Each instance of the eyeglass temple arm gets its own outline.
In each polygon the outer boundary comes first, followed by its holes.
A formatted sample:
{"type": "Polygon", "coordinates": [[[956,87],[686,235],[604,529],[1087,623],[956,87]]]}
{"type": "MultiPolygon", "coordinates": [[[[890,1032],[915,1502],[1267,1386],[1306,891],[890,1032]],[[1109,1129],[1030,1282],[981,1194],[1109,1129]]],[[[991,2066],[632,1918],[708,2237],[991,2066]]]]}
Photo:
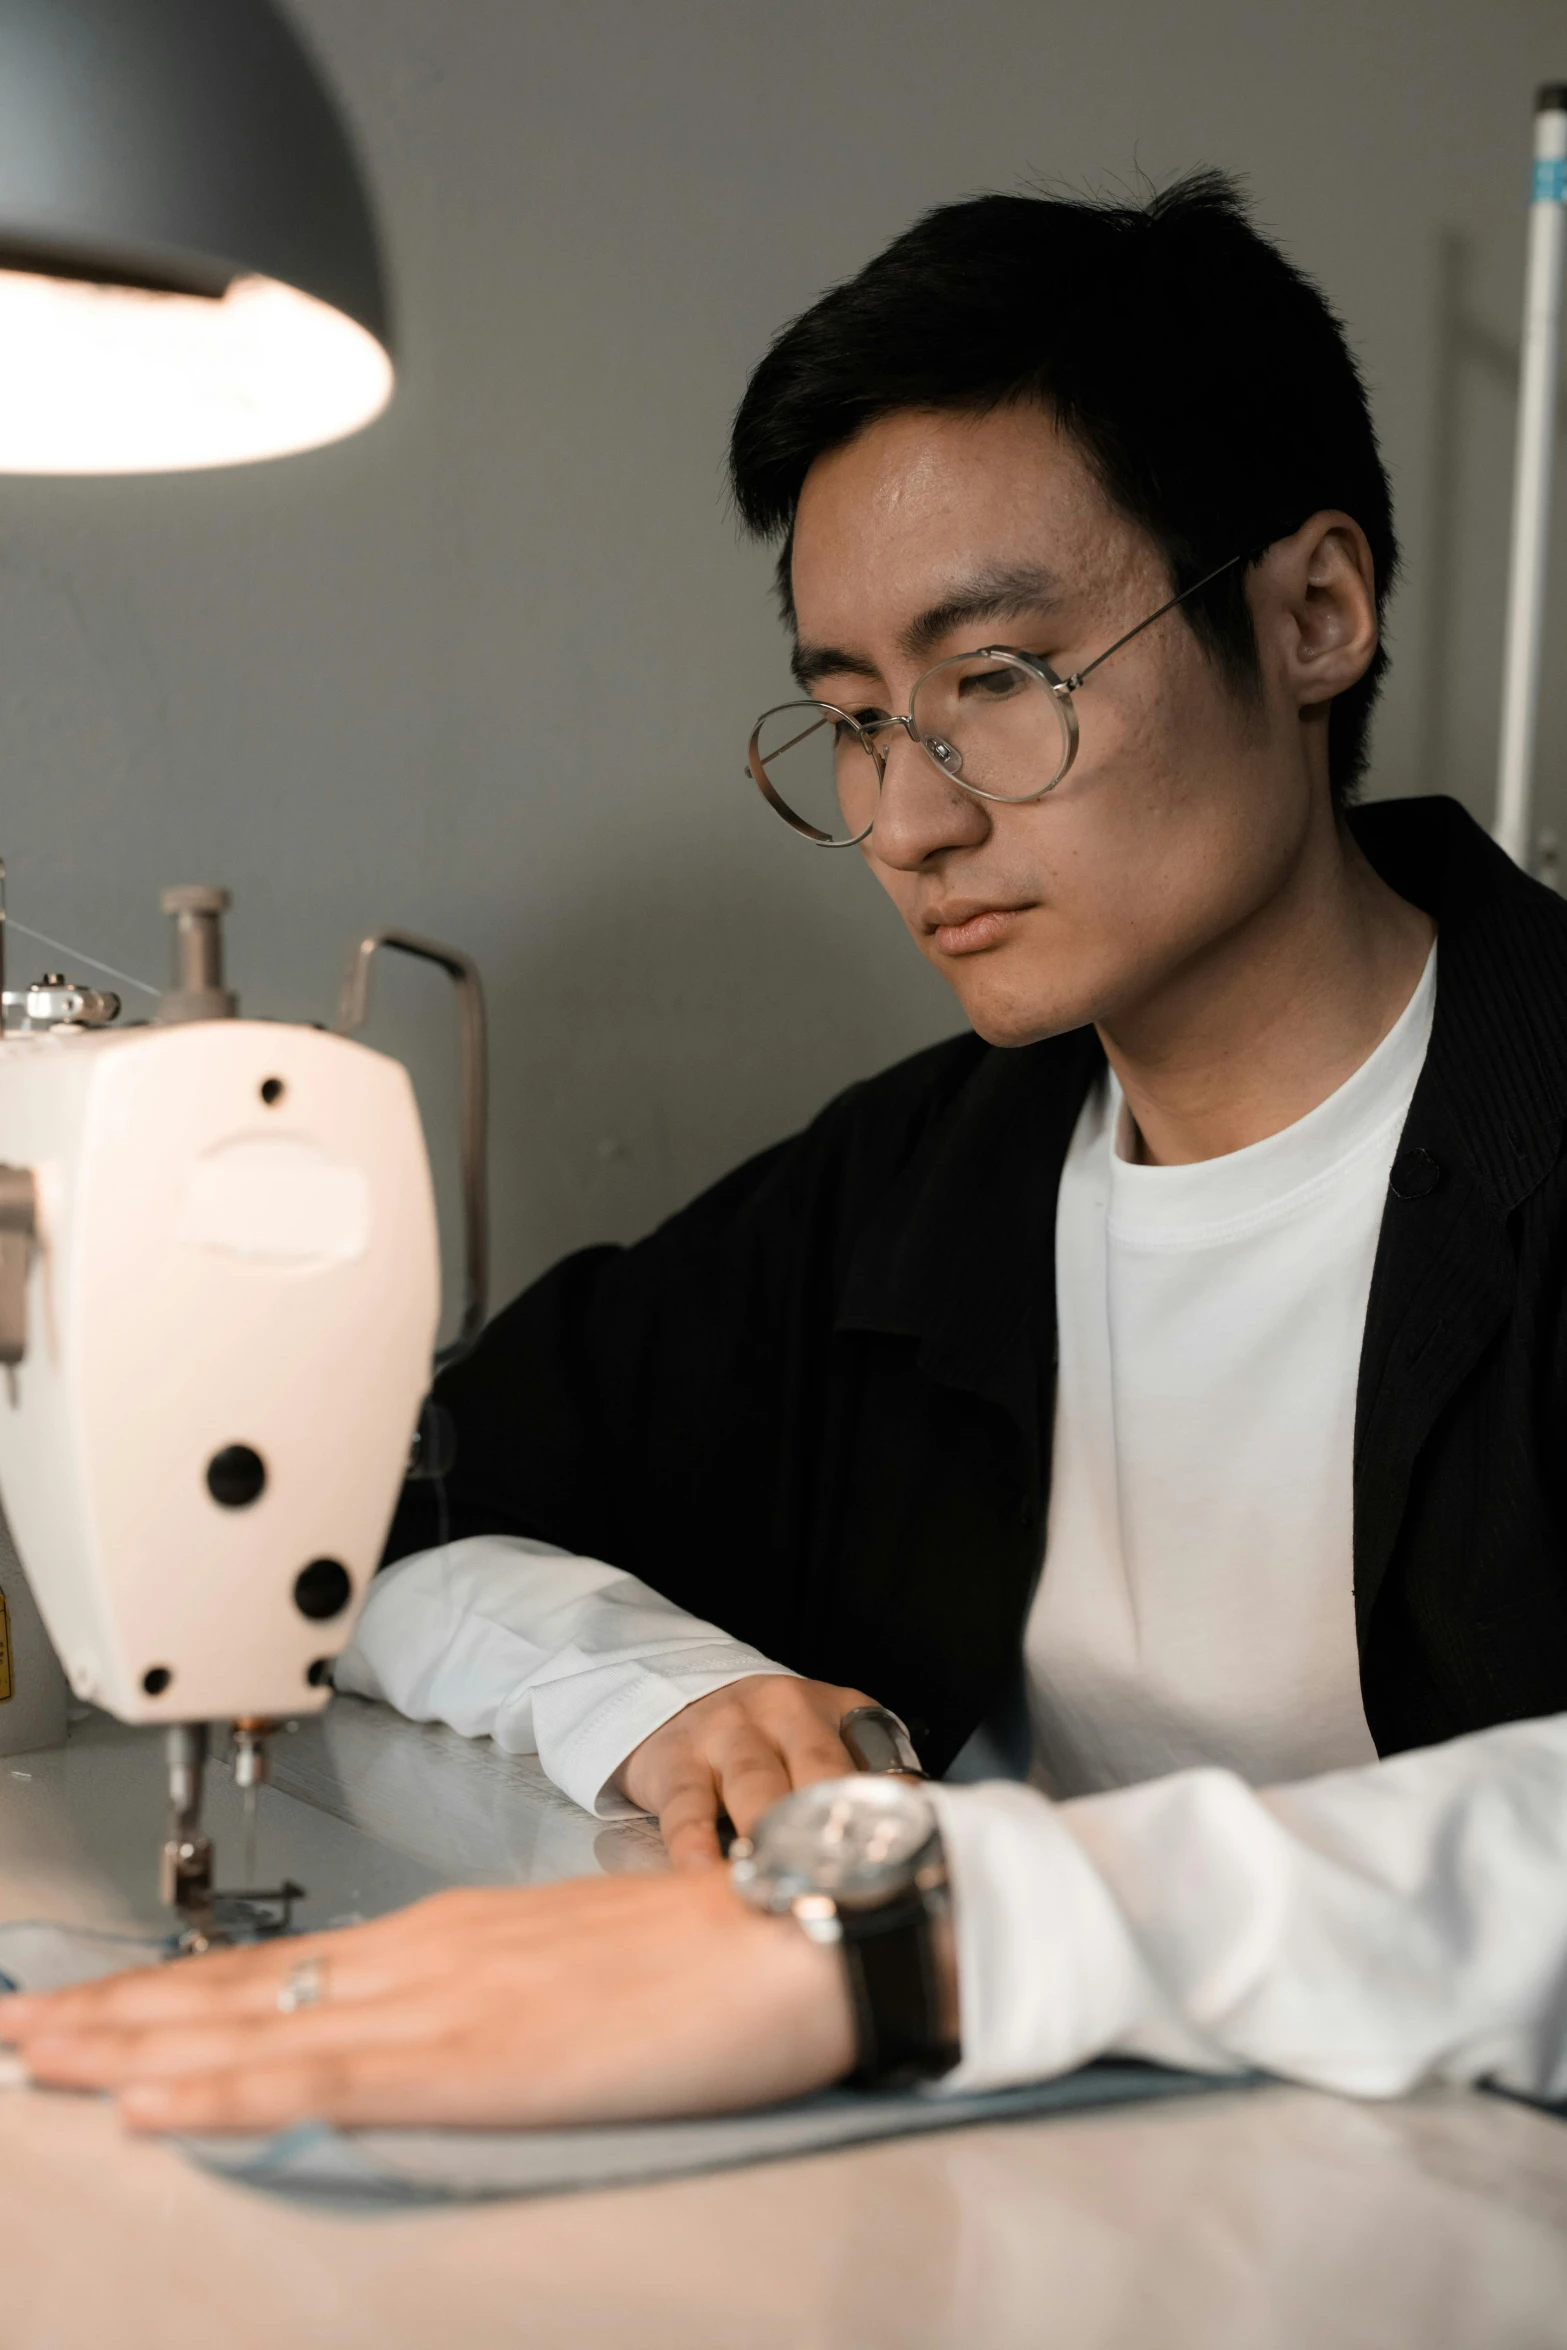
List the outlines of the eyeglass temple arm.
{"type": "Polygon", "coordinates": [[[1184,590],[1173,596],[1147,617],[1125,633],[1098,656],[1062,682],[1065,690],[1073,691],[1114,653],[1169,611],[1183,603],[1217,578],[1244,560],[1243,556],[1237,554],[1229,558],[1184,590]]]}
{"type": "MultiPolygon", "coordinates": [[[[777,759],[819,729],[826,721],[819,717],[783,744],[770,751],[767,755],[769,760],[777,759]]],[[[818,703],[811,706],[821,709],[827,706],[818,703]]]]}

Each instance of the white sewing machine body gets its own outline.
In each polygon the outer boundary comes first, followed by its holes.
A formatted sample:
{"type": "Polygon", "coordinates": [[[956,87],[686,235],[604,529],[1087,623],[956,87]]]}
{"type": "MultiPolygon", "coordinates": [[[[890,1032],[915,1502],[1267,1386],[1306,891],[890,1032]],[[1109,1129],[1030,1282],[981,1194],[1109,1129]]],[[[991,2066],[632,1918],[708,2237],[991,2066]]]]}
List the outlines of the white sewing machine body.
{"type": "Polygon", "coordinates": [[[344,1037],[305,1027],[226,1018],[141,1028],[12,1034],[0,1046],[0,1163],[32,1172],[37,1211],[26,1271],[26,1337],[21,1359],[0,1376],[0,1492],[30,1583],[75,1692],[129,1721],[170,1724],[300,1713],[327,1702],[325,1661],[345,1644],[380,1554],[429,1378],[441,1296],[432,1181],[411,1085],[401,1064],[344,1037]]]}

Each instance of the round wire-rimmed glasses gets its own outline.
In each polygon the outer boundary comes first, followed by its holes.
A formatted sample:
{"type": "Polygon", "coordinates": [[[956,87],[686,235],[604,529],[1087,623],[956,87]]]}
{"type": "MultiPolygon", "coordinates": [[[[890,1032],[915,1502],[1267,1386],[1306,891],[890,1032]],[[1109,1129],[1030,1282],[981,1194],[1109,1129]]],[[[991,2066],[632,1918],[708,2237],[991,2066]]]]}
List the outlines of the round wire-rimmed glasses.
{"type": "Polygon", "coordinates": [[[1164,603],[1092,660],[1063,679],[1041,656],[1002,646],[985,647],[938,662],[915,682],[907,715],[858,717],[832,704],[803,698],[764,712],[750,736],[747,771],[771,809],[812,845],[847,848],[865,840],[873,828],[893,735],[901,729],[944,778],[979,799],[1011,805],[1041,801],[1059,785],[1075,759],[1080,731],[1072,696],[1088,677],[1126,643],[1243,559],[1235,555],[1164,603]]]}

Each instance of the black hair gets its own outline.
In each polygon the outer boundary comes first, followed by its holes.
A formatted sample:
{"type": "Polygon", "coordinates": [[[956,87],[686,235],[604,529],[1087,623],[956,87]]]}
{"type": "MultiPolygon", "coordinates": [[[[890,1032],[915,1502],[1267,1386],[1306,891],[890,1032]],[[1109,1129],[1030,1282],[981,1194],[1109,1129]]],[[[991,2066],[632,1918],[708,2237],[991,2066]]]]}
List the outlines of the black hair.
{"type": "MultiPolygon", "coordinates": [[[[1154,538],[1180,590],[1239,552],[1250,562],[1320,509],[1344,510],[1362,526],[1372,550],[1379,620],[1398,566],[1390,496],[1362,380],[1339,321],[1318,288],[1253,227],[1234,181],[1201,171],[1136,205],[993,193],[929,212],[847,282],[828,292],[780,334],[753,374],[733,424],[730,476],[740,519],[756,537],[783,537],[779,596],[792,618],[789,571],[795,507],[809,466],[879,417],[910,408],[981,413],[1023,398],[1043,402],[1085,451],[1113,503],[1154,538]]],[[[1181,607],[1197,636],[1241,693],[1255,692],[1261,669],[1240,566],[1181,607]]],[[[1366,767],[1368,724],[1387,658],[1380,646],[1366,674],[1331,705],[1328,760],[1335,801],[1347,800],[1366,767]]]]}

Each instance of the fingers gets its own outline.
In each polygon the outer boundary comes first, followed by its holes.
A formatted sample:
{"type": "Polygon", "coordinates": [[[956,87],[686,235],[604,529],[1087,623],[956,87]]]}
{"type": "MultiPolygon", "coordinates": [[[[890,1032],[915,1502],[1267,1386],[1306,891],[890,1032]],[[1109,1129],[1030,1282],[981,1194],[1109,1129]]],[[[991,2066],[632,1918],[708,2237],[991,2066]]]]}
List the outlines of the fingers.
{"type": "Polygon", "coordinates": [[[803,1787],[831,1778],[848,1775],[856,1769],[854,1762],[834,1728],[814,1717],[806,1717],[786,1726],[781,1733],[780,1744],[792,1786],[803,1787]]]}
{"type": "Polygon", "coordinates": [[[161,2021],[271,2014],[291,1973],[306,1960],[319,1960],[329,1969],[332,1999],[374,1998],[440,1973],[444,1938],[455,1916],[475,1900],[472,1889],[436,1896],[403,1911],[350,1928],[273,1940],[175,1960],[48,1993],[0,1997],[0,2044],[21,2044],[45,2028],[51,2033],[139,2027],[161,2021]]]}
{"type": "Polygon", "coordinates": [[[716,1820],[721,1804],[741,1835],[749,1835],[764,1812],[790,1791],[853,1771],[853,1759],[838,1736],[838,1723],[851,1707],[871,1702],[858,1691],[783,1675],[756,1675],[697,1699],[646,1739],[623,1766],[619,1782],[632,1797],[656,1813],[671,1862],[678,1869],[712,1868],[721,1857],[716,1820]]]}
{"type": "Polygon", "coordinates": [[[119,2097],[119,2112],[131,2130],[153,2132],[269,2132],[308,2119],[343,2127],[375,2127],[418,2119],[427,2126],[479,2124],[494,2120],[495,2089],[460,2060],[459,2046],[421,2037],[396,2046],[334,2047],[126,2084],[119,2097]]]}
{"type": "Polygon", "coordinates": [[[694,1757],[670,1773],[658,1811],[659,1826],[671,1864],[677,1871],[715,1867],[722,1858],[717,1826],[720,1801],[714,1770],[699,1757],[694,1757]]]}
{"type": "Polygon", "coordinates": [[[25,2060],[29,2077],[35,2085],[73,2089],[118,2089],[149,2078],[176,2078],[274,2062],[303,2061],[318,2055],[341,2054],[366,2046],[395,2047],[430,2036],[429,2001],[416,1995],[389,2000],[363,2000],[290,2014],[216,2017],[137,2027],[45,2027],[26,2042],[25,2060]]]}
{"type": "Polygon", "coordinates": [[[323,2121],[338,2121],[349,2093],[341,2063],[318,2062],[231,2070],[185,2078],[155,2080],[127,2087],[119,2098],[119,2110],[128,2127],[136,2132],[272,2132],[307,2115],[323,2121]]]}
{"type": "Polygon", "coordinates": [[[0,2004],[0,2037],[11,2043],[27,2039],[39,2028],[79,2030],[130,2027],[190,2013],[258,2013],[274,2008],[288,1970],[311,1947],[301,1940],[282,1949],[252,1949],[200,1959],[172,1960],[158,1967],[38,1996],[19,1995],[0,2004]],[[250,1963],[237,1968],[225,1962],[240,1958],[250,1963]]]}
{"type": "Polygon", "coordinates": [[[419,1944],[405,1933],[394,1943],[370,1926],[337,1932],[295,1937],[182,1959],[46,1994],[19,1994],[0,2000],[0,2042],[14,2043],[28,2039],[40,2028],[77,2030],[146,2026],[172,2017],[257,2015],[273,2012],[290,1973],[306,1959],[316,1958],[330,1965],[334,1997],[374,1997],[407,1976],[419,1944]]]}
{"type": "Polygon", "coordinates": [[[181,1959],[49,1993],[13,1995],[0,2000],[0,2042],[18,2044],[42,2026],[87,2030],[149,2022],[195,2009],[257,2011],[274,2006],[288,1967],[312,1947],[304,1939],[288,1941],[286,1952],[272,1945],[198,1958],[181,1959]]]}
{"type": "Polygon", "coordinates": [[[732,1753],[719,1752],[718,1769],[726,1806],[740,1834],[749,1834],[769,1806],[794,1789],[852,1773],[856,1765],[838,1735],[838,1723],[853,1706],[868,1702],[854,1691],[818,1683],[788,1680],[765,1684],[746,1728],[750,1735],[735,1734],[732,1753]]]}
{"type": "Polygon", "coordinates": [[[761,1734],[753,1731],[737,1736],[725,1746],[718,1759],[718,1781],[726,1810],[740,1836],[748,1836],[763,1813],[790,1791],[793,1783],[788,1765],[778,1747],[768,1742],[761,1734]]]}

